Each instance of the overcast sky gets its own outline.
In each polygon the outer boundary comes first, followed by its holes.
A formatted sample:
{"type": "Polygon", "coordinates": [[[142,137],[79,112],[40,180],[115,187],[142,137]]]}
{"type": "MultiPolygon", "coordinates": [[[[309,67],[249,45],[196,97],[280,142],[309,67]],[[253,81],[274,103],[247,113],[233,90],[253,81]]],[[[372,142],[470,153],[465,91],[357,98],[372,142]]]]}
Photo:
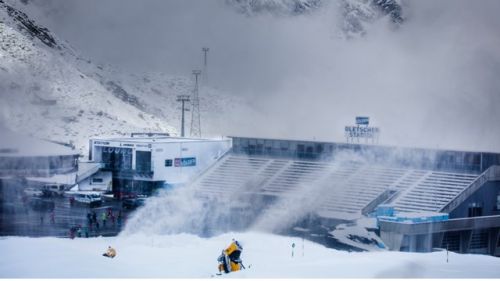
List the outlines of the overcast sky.
{"type": "Polygon", "coordinates": [[[43,23],[95,61],[110,63],[129,70],[165,71],[174,74],[188,75],[201,64],[201,46],[210,46],[209,73],[212,85],[231,93],[252,99],[261,116],[240,116],[257,122],[259,128],[247,134],[273,137],[333,140],[343,140],[343,126],[353,124],[355,115],[368,115],[382,130],[381,143],[447,148],[500,151],[500,1],[419,0],[405,1],[404,14],[407,19],[399,29],[393,29],[384,18],[370,25],[366,37],[350,40],[337,37],[339,23],[343,20],[337,2],[328,2],[321,9],[307,16],[289,17],[275,17],[268,15],[249,17],[238,14],[221,0],[208,1],[182,0],[174,1],[152,0],[38,0],[45,6],[39,16],[43,23]]]}

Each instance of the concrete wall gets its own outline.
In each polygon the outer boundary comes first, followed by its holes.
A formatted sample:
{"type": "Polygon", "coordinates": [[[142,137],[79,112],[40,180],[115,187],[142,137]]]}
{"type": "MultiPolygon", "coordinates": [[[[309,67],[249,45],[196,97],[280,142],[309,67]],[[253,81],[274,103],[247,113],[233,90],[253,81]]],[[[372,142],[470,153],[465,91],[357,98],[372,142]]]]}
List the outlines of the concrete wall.
{"type": "Polygon", "coordinates": [[[486,183],[473,194],[462,203],[454,210],[449,214],[451,218],[459,218],[468,217],[468,210],[470,205],[474,203],[477,205],[483,206],[482,215],[483,216],[500,215],[500,210],[497,209],[497,197],[500,192],[500,181],[491,181],[486,183]]]}

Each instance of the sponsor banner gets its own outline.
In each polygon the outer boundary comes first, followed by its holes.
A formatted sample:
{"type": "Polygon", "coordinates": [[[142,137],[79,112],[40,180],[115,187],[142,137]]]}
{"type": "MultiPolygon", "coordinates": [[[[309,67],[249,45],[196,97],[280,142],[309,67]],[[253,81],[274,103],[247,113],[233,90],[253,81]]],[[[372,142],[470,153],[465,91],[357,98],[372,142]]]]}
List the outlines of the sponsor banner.
{"type": "Polygon", "coordinates": [[[174,166],[177,167],[181,167],[196,166],[196,158],[194,157],[188,157],[186,158],[175,158],[174,161],[174,166]]]}

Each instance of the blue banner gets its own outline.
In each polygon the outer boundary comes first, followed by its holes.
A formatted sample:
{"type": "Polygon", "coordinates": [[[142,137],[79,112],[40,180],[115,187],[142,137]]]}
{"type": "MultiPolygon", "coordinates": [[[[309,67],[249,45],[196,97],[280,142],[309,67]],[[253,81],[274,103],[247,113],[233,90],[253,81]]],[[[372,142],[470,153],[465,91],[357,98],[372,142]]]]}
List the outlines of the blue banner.
{"type": "Polygon", "coordinates": [[[356,117],[356,124],[359,125],[369,125],[369,117],[358,117],[360,116],[356,117]]]}
{"type": "Polygon", "coordinates": [[[187,158],[175,158],[174,161],[174,166],[177,167],[181,167],[196,166],[196,158],[194,157],[189,157],[187,158]]]}

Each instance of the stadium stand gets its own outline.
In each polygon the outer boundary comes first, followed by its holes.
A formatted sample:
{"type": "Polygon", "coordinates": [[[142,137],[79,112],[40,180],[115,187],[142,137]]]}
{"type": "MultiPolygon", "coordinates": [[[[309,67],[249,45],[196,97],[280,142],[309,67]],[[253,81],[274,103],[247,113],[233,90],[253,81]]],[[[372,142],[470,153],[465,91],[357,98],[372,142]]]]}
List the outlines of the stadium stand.
{"type": "Polygon", "coordinates": [[[346,162],[333,162],[310,161],[287,159],[276,159],[259,156],[249,156],[229,154],[196,180],[195,185],[199,193],[209,197],[229,196],[235,193],[250,193],[268,196],[285,197],[301,189],[307,189],[314,185],[320,186],[321,197],[318,202],[317,212],[321,217],[341,219],[355,219],[366,213],[365,208],[372,202],[385,195],[387,191],[391,191],[392,196],[388,202],[394,205],[396,210],[401,212],[438,211],[473,182],[478,175],[429,171],[379,166],[366,164],[352,161],[346,162]]]}

